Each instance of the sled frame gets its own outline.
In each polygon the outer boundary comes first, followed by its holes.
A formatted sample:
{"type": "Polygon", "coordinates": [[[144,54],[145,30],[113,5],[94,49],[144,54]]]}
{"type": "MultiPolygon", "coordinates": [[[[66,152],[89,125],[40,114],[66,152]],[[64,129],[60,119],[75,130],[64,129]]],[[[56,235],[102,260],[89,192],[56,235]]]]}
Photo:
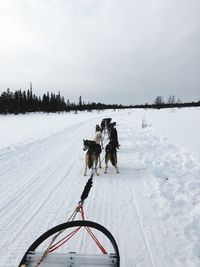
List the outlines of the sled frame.
{"type": "MultiPolygon", "coordinates": [[[[50,253],[47,258],[46,257],[42,263],[41,262],[41,267],[87,267],[85,266],[92,267],[116,267],[117,265],[117,260],[116,256],[111,254],[109,255],[93,255],[77,254],[73,252],[69,252],[71,253],[50,253]]],[[[42,253],[40,252],[29,252],[27,256],[27,260],[28,264],[27,267],[35,267],[42,255],[42,253]]]]}
{"type": "Polygon", "coordinates": [[[87,267],[85,266],[92,267],[120,267],[120,259],[118,247],[116,242],[114,238],[110,232],[106,228],[99,224],[91,221],[83,220],[79,220],[73,221],[68,222],[58,225],[51,229],[46,232],[37,239],[29,248],[24,255],[18,267],[26,266],[27,267],[33,267],[38,261],[43,253],[35,251],[38,246],[43,243],[46,239],[60,231],[70,228],[82,226],[85,227],[89,227],[98,230],[104,234],[109,240],[112,245],[114,250],[113,254],[102,255],[76,254],[75,252],[71,253],[50,253],[41,264],[41,267],[87,267]]]}

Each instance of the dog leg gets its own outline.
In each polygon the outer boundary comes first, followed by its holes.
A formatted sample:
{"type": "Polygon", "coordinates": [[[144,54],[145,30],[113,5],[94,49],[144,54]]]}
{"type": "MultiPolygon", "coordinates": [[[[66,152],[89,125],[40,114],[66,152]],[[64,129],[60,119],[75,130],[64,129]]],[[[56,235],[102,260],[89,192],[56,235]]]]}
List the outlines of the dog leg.
{"type": "Polygon", "coordinates": [[[109,159],[109,154],[106,153],[105,158],[105,169],[104,173],[106,174],[107,172],[109,159]]]}
{"type": "Polygon", "coordinates": [[[100,154],[98,159],[99,161],[99,168],[102,168],[101,163],[101,159],[100,154]]]}
{"type": "Polygon", "coordinates": [[[115,167],[118,174],[119,172],[117,165],[117,154],[115,154],[115,167]]]}
{"type": "Polygon", "coordinates": [[[119,173],[119,171],[117,165],[115,166],[117,173],[119,173]]]}
{"type": "Polygon", "coordinates": [[[106,161],[105,166],[105,170],[104,172],[106,175],[108,167],[108,163],[106,161]]]}
{"type": "Polygon", "coordinates": [[[101,148],[104,149],[103,144],[103,137],[101,137],[101,148]]]}
{"type": "Polygon", "coordinates": [[[85,167],[84,176],[88,175],[86,174],[87,170],[87,164],[85,167]]]}
{"type": "Polygon", "coordinates": [[[85,173],[87,173],[88,159],[88,155],[86,153],[85,160],[85,167],[84,176],[88,175],[85,173]]]}
{"type": "Polygon", "coordinates": [[[97,176],[99,176],[98,169],[97,165],[98,166],[99,157],[97,157],[95,161],[95,171],[97,176]]]}

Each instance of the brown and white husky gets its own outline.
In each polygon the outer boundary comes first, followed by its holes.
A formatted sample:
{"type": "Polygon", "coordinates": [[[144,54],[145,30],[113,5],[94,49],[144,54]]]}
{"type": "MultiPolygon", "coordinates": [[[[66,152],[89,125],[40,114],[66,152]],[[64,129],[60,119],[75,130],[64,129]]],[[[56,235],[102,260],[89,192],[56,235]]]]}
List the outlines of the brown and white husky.
{"type": "Polygon", "coordinates": [[[85,157],[85,167],[84,176],[88,175],[87,174],[87,168],[91,169],[92,167],[92,173],[94,170],[96,174],[99,175],[98,171],[97,170],[98,163],[99,157],[101,153],[101,145],[96,143],[95,141],[87,140],[83,140],[83,146],[84,144],[83,150],[86,151],[87,151],[85,157]]]}

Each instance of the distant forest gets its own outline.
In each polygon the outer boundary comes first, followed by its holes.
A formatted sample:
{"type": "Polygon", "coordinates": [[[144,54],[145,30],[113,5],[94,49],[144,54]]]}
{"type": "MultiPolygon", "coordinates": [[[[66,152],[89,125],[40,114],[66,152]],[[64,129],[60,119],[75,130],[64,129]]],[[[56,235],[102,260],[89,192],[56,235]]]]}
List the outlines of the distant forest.
{"type": "Polygon", "coordinates": [[[94,102],[90,103],[86,103],[82,101],[82,97],[80,96],[77,103],[71,102],[69,100],[65,101],[64,97],[60,95],[60,91],[56,94],[48,92],[41,97],[33,94],[32,89],[32,85],[27,91],[17,90],[13,93],[9,88],[1,94],[0,99],[0,114],[15,114],[31,112],[64,112],[88,110],[89,111],[95,109],[109,109],[122,108],[122,105],[108,105],[94,102]]]}
{"type": "Polygon", "coordinates": [[[11,92],[9,88],[1,94],[0,99],[0,114],[15,114],[31,112],[64,112],[88,110],[89,111],[97,109],[97,110],[104,109],[113,109],[136,108],[154,108],[158,109],[162,108],[183,107],[200,106],[200,101],[194,102],[182,103],[179,99],[176,101],[174,96],[169,96],[167,102],[164,101],[162,96],[157,96],[153,104],[131,105],[125,105],[94,103],[96,102],[89,103],[85,103],[80,95],[77,103],[71,102],[69,100],[65,101],[64,97],[60,95],[60,91],[56,94],[47,92],[41,97],[32,93],[32,84],[27,91],[17,90],[15,92],[11,92]]]}

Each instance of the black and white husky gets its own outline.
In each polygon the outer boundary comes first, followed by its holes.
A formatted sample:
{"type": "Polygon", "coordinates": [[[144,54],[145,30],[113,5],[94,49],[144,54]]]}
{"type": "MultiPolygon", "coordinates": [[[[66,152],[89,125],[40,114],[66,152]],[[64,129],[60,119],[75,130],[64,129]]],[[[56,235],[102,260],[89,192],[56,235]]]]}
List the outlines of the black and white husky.
{"type": "Polygon", "coordinates": [[[106,132],[108,132],[108,128],[110,123],[112,119],[113,118],[104,118],[101,122],[101,133],[102,131],[105,135],[106,132]]]}
{"type": "Polygon", "coordinates": [[[114,123],[110,123],[109,128],[109,138],[111,142],[112,142],[115,147],[119,148],[118,135],[116,127],[115,129],[116,122],[112,122],[114,123]]]}
{"type": "Polygon", "coordinates": [[[95,171],[97,175],[99,175],[97,169],[99,157],[101,153],[101,145],[96,143],[95,141],[87,140],[83,140],[83,150],[86,151],[87,151],[85,157],[85,167],[84,176],[88,175],[87,174],[87,168],[91,169],[95,171]]]}

